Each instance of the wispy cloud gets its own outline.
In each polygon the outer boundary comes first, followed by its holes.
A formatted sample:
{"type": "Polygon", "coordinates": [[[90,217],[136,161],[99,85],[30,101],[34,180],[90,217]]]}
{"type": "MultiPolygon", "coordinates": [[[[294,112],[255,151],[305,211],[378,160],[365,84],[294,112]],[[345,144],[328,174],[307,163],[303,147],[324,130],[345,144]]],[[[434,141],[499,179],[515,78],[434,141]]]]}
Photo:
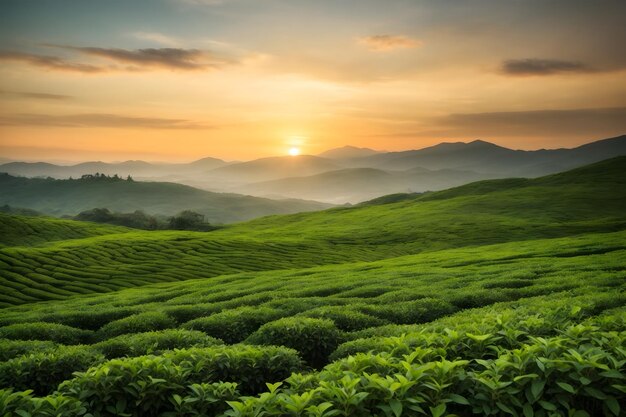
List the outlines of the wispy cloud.
{"type": "Polygon", "coordinates": [[[156,67],[179,70],[200,70],[216,68],[231,62],[225,59],[215,56],[208,52],[195,49],[169,48],[151,48],[132,50],[113,48],[83,47],[63,47],[66,49],[74,50],[84,54],[108,59],[119,63],[135,65],[138,68],[152,68],[156,67]]]}
{"type": "Polygon", "coordinates": [[[60,71],[79,72],[88,74],[119,71],[146,71],[158,69],[166,69],[174,71],[206,71],[218,69],[228,65],[232,65],[240,63],[238,59],[223,53],[215,53],[207,50],[175,48],[149,48],[132,50],[116,48],[84,47],[46,44],[44,46],[75,52],[84,57],[102,59],[111,63],[95,62],[84,63],[71,61],[59,56],[42,55],[13,51],[0,51],[0,61],[12,61],[26,63],[33,66],[60,71]]]}
{"type": "Polygon", "coordinates": [[[415,48],[421,45],[421,42],[408,36],[398,35],[374,35],[370,36],[361,37],[357,39],[358,43],[370,50],[383,52],[398,49],[415,48]]]}
{"type": "Polygon", "coordinates": [[[0,96],[11,97],[32,99],[53,100],[66,100],[74,98],[68,95],[52,94],[48,93],[36,92],[31,92],[9,91],[4,91],[0,90],[0,96]]]}
{"type": "Polygon", "coordinates": [[[515,59],[505,60],[502,64],[501,68],[502,72],[508,75],[519,76],[543,76],[567,73],[586,73],[593,72],[596,70],[581,62],[550,59],[532,59],[515,59]]]}
{"type": "Polygon", "coordinates": [[[213,127],[203,125],[184,119],[157,118],[137,117],[124,116],[113,114],[99,114],[94,114],[53,115],[45,114],[17,114],[0,116],[0,125],[9,126],[36,126],[59,127],[95,127],[118,128],[137,128],[160,129],[205,129],[213,127]]]}
{"type": "Polygon", "coordinates": [[[86,73],[95,73],[104,72],[108,70],[107,68],[89,64],[71,62],[57,56],[39,55],[13,51],[0,51],[0,61],[10,61],[27,63],[33,66],[40,67],[53,70],[75,72],[86,73]]]}

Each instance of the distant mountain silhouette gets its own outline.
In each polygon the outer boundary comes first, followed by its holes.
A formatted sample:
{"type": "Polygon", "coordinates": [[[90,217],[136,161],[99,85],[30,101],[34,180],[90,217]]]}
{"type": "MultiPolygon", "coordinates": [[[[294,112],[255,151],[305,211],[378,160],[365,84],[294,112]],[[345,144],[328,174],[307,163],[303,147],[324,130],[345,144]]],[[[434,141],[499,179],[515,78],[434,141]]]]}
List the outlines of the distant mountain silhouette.
{"type": "Polygon", "coordinates": [[[384,169],[404,170],[419,167],[430,169],[445,169],[466,170],[501,176],[521,176],[534,177],[566,170],[612,157],[626,154],[626,135],[594,142],[572,149],[560,149],[528,151],[520,150],[513,150],[480,140],[467,143],[443,143],[423,149],[399,152],[392,152],[365,157],[351,162],[352,167],[372,167],[384,169]]]}
{"type": "Polygon", "coordinates": [[[317,156],[330,159],[348,159],[364,157],[374,155],[382,152],[367,148],[362,148],[351,146],[343,146],[345,147],[336,148],[328,150],[317,155],[317,156]]]}
{"type": "Polygon", "coordinates": [[[329,159],[308,155],[301,155],[299,156],[289,156],[264,158],[251,161],[233,164],[210,171],[206,174],[221,177],[225,177],[232,180],[247,182],[270,180],[300,175],[312,175],[337,169],[341,166],[329,159]]]}
{"type": "Polygon", "coordinates": [[[393,193],[405,193],[431,191],[439,190],[464,184],[470,181],[493,178],[493,176],[468,171],[446,170],[429,170],[421,168],[416,168],[405,171],[387,171],[371,168],[349,168],[310,176],[286,178],[270,181],[254,183],[238,188],[236,191],[275,198],[303,198],[338,204],[347,202],[356,203],[393,193]]]}
{"type": "Polygon", "coordinates": [[[208,170],[227,165],[225,161],[214,158],[204,158],[193,162],[184,164],[150,163],[138,160],[133,160],[117,163],[108,163],[97,161],[84,162],[73,165],[58,165],[42,162],[31,163],[23,162],[12,162],[0,165],[0,172],[5,172],[10,174],[31,177],[47,177],[60,178],[79,177],[86,174],[93,174],[97,172],[109,175],[117,174],[121,176],[148,177],[158,178],[172,175],[177,176],[184,174],[200,174],[208,170]]]}
{"type": "Polygon", "coordinates": [[[274,200],[234,194],[214,193],[179,184],[159,182],[148,182],[102,179],[57,180],[51,179],[14,177],[7,174],[0,174],[0,206],[5,205],[32,209],[44,213],[58,216],[65,215],[75,215],[83,211],[95,208],[105,208],[120,212],[132,212],[136,210],[142,210],[150,214],[170,216],[185,210],[191,210],[205,215],[207,220],[212,223],[227,223],[246,220],[266,215],[291,213],[318,210],[330,207],[330,205],[316,202],[296,200],[274,200]]]}
{"type": "Polygon", "coordinates": [[[317,156],[308,155],[271,157],[244,162],[228,162],[209,157],[185,164],[150,163],[142,161],[129,161],[118,163],[89,162],[68,166],[40,162],[36,163],[12,162],[0,166],[0,172],[29,177],[77,178],[84,174],[103,173],[109,175],[117,174],[123,177],[129,175],[138,180],[177,182],[216,192],[241,192],[255,196],[294,197],[338,203],[361,201],[392,193],[433,191],[455,186],[482,179],[516,177],[536,177],[563,171],[617,156],[626,155],[626,135],[593,142],[571,149],[514,150],[481,140],[469,142],[442,143],[422,149],[397,152],[378,152],[371,149],[347,146],[326,151],[317,156]]]}

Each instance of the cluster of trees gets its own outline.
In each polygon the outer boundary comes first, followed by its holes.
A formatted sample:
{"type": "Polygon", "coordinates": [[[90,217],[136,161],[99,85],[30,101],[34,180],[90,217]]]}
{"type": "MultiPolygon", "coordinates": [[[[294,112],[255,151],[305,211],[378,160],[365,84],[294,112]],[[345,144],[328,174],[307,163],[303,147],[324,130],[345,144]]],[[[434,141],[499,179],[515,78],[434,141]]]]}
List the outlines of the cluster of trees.
{"type": "MultiPolygon", "coordinates": [[[[110,176],[96,172],[95,174],[85,174],[80,177],[81,180],[96,180],[117,181],[124,181],[124,179],[116,174],[112,176],[110,176]]],[[[126,179],[126,181],[132,182],[133,180],[132,178],[129,174],[126,179]]],[[[70,177],[69,179],[71,180],[74,178],[70,177]]]]}
{"type": "Polygon", "coordinates": [[[190,210],[185,210],[174,216],[168,217],[164,217],[149,215],[140,210],[130,213],[121,213],[113,212],[106,208],[96,208],[79,213],[73,218],[77,220],[111,224],[147,230],[160,230],[169,229],[178,230],[209,231],[217,228],[205,221],[205,216],[190,210]]]}

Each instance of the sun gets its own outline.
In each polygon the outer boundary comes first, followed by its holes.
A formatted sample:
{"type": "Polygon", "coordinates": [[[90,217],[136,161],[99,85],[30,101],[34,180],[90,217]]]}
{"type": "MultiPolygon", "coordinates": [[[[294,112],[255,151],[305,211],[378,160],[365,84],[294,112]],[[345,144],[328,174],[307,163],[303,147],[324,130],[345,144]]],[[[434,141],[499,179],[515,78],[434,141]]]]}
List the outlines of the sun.
{"type": "Polygon", "coordinates": [[[289,149],[288,153],[292,156],[298,156],[300,153],[300,149],[296,147],[293,147],[289,149]]]}

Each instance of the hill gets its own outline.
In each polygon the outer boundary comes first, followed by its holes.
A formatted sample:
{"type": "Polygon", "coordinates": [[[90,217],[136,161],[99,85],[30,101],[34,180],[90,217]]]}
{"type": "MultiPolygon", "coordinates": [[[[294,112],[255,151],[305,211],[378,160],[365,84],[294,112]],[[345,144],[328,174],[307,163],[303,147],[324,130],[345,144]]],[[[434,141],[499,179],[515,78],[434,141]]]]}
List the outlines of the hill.
{"type": "Polygon", "coordinates": [[[64,241],[102,235],[123,233],[132,231],[132,229],[118,226],[113,226],[59,219],[48,217],[40,217],[26,216],[4,213],[0,212],[0,247],[5,246],[28,246],[57,241],[64,241]]]}
{"type": "Polygon", "coordinates": [[[480,140],[467,143],[443,143],[423,149],[400,152],[391,152],[358,159],[352,162],[352,166],[371,167],[383,169],[404,170],[419,167],[433,170],[446,169],[465,170],[501,176],[517,176],[534,177],[558,172],[621,155],[626,155],[626,135],[598,141],[570,149],[544,149],[533,151],[513,150],[480,140]]]}
{"type": "Polygon", "coordinates": [[[364,157],[374,155],[382,152],[367,148],[363,148],[351,146],[344,146],[342,147],[336,148],[328,150],[317,155],[318,156],[323,158],[334,159],[348,159],[364,157]]]}
{"type": "Polygon", "coordinates": [[[322,203],[293,200],[273,200],[234,194],[213,193],[180,184],[157,182],[147,182],[92,178],[72,180],[62,180],[14,177],[6,174],[0,174],[0,205],[8,205],[33,209],[51,215],[75,215],[83,211],[95,208],[106,208],[121,212],[132,212],[140,209],[150,214],[173,215],[188,209],[203,214],[210,223],[228,223],[273,214],[281,214],[323,209],[330,206],[322,203]]]}
{"type": "MultiPolygon", "coordinates": [[[[0,275],[5,283],[34,299],[65,298],[79,287],[81,292],[101,292],[150,283],[208,277],[239,272],[300,268],[358,261],[370,261],[423,252],[507,242],[570,236],[586,233],[611,232],[626,229],[626,183],[625,156],[572,171],[536,179],[498,180],[481,182],[437,193],[430,193],[387,203],[281,216],[272,216],[230,226],[208,233],[178,232],[136,232],[87,238],[49,244],[44,247],[13,247],[0,249],[0,260],[4,263],[0,275]],[[57,292],[40,291],[32,284],[38,282],[53,285],[57,292]]],[[[7,304],[25,302],[6,299],[7,304]]]]}
{"type": "Polygon", "coordinates": [[[420,168],[415,168],[405,171],[387,171],[371,168],[352,168],[326,172],[312,176],[287,178],[270,181],[254,183],[235,189],[239,192],[276,198],[293,198],[308,199],[330,203],[339,204],[347,202],[356,203],[393,193],[403,193],[420,192],[440,190],[478,180],[493,177],[488,175],[469,171],[447,170],[431,170],[420,168]]]}
{"type": "Polygon", "coordinates": [[[60,413],[58,408],[88,411],[113,410],[103,415],[205,415],[233,415],[247,407],[242,415],[291,416],[294,404],[314,410],[336,411],[335,415],[386,416],[380,410],[391,405],[400,411],[418,405],[469,417],[468,409],[491,409],[495,395],[499,405],[520,415],[546,415],[542,410],[586,410],[578,415],[619,416],[624,391],[618,382],[624,370],[624,293],[623,266],[626,259],[626,232],[619,232],[441,251],[374,262],[285,271],[239,274],[210,279],[162,284],[116,292],[4,309],[0,321],[0,385],[16,392],[0,390],[6,412],[23,409],[70,417],[76,412],[60,413]]]}
{"type": "Polygon", "coordinates": [[[272,157],[259,159],[253,161],[237,163],[220,168],[215,169],[207,173],[209,176],[213,176],[231,181],[240,182],[252,182],[270,180],[298,175],[311,175],[335,169],[340,166],[331,160],[319,157],[307,155],[300,155],[298,156],[272,157]]]}
{"type": "Polygon", "coordinates": [[[85,162],[72,165],[59,165],[41,162],[30,163],[24,162],[11,162],[0,165],[0,171],[16,176],[39,177],[67,178],[71,177],[78,178],[84,175],[98,173],[109,175],[118,175],[124,177],[130,175],[136,178],[158,178],[170,176],[174,177],[200,175],[208,170],[227,165],[223,160],[208,157],[189,163],[172,164],[162,163],[151,163],[143,161],[128,161],[117,163],[108,163],[97,161],[85,162]]]}

